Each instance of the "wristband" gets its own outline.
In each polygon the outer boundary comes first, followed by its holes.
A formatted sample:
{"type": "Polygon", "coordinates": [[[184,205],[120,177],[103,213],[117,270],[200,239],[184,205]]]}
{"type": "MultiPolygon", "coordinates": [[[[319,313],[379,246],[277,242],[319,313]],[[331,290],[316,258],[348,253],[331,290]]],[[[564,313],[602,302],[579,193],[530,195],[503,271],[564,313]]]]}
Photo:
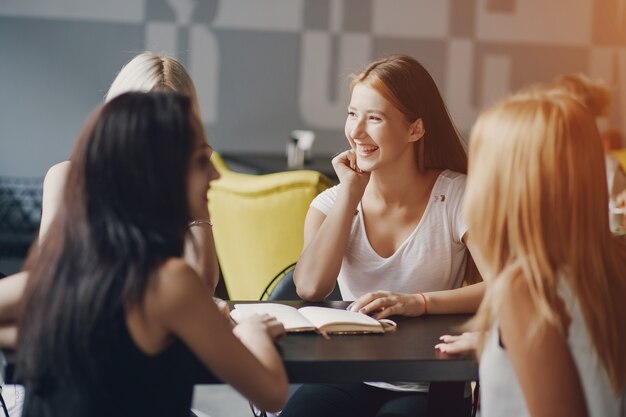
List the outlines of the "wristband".
{"type": "Polygon", "coordinates": [[[424,316],[428,315],[428,311],[426,298],[424,294],[420,292],[417,292],[417,294],[421,296],[423,300],[424,310],[424,316]]]}

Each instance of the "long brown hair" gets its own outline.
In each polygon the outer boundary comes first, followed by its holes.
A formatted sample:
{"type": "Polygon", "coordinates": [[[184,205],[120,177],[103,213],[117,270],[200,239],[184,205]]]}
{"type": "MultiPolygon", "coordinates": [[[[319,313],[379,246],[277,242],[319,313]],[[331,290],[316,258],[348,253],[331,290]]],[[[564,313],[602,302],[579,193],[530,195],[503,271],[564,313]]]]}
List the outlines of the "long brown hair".
{"type": "Polygon", "coordinates": [[[425,136],[415,144],[415,151],[419,169],[447,169],[466,174],[467,170],[467,155],[459,134],[452,121],[434,80],[425,68],[415,59],[406,55],[393,55],[376,61],[370,64],[358,74],[354,76],[350,86],[351,90],[358,84],[365,84],[375,89],[399,110],[403,113],[408,123],[412,123],[421,118],[425,129],[425,136]]]}

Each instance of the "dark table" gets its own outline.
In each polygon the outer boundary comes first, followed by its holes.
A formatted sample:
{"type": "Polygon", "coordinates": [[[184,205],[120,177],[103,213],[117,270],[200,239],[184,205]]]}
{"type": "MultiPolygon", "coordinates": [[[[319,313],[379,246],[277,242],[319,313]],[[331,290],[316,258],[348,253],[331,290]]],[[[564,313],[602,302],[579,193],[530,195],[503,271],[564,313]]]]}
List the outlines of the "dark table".
{"type": "MultiPolygon", "coordinates": [[[[394,381],[469,381],[478,379],[478,363],[473,357],[447,355],[433,349],[442,334],[458,334],[458,327],[469,319],[471,315],[438,315],[418,318],[392,317],[399,324],[396,332],[379,335],[331,335],[330,341],[317,334],[289,334],[279,345],[291,382],[323,382],[394,381]]],[[[349,302],[329,302],[324,304],[334,307],[345,308],[349,302]]],[[[305,303],[294,303],[295,306],[301,306],[305,303]]]]}
{"type": "MultiPolygon", "coordinates": [[[[380,335],[331,335],[331,339],[327,340],[317,333],[291,333],[278,343],[290,381],[297,383],[379,381],[469,381],[478,379],[478,365],[474,357],[446,355],[435,350],[434,345],[438,343],[441,335],[458,333],[457,327],[469,319],[470,315],[433,315],[433,316],[413,318],[393,317],[398,324],[397,332],[380,335]]],[[[221,383],[208,371],[199,365],[195,378],[199,384],[221,383]]],[[[349,302],[328,302],[323,305],[345,309],[349,302]]],[[[302,302],[288,302],[298,308],[306,304],[302,302]]]]}
{"type": "MultiPolygon", "coordinates": [[[[287,159],[285,153],[231,153],[227,152],[220,154],[224,160],[234,168],[238,165],[257,174],[266,174],[285,171],[289,171],[290,169],[287,164],[287,159]]],[[[322,173],[334,181],[338,180],[331,162],[333,155],[319,155],[313,157],[310,161],[305,163],[302,169],[307,170],[314,170],[322,173]]]]}

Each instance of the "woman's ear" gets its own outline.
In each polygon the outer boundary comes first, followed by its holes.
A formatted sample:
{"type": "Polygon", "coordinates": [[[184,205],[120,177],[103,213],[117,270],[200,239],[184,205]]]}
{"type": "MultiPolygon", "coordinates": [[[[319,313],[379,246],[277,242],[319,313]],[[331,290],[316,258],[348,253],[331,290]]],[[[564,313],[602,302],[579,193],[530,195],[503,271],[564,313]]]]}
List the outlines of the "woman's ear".
{"type": "Polygon", "coordinates": [[[422,138],[424,137],[425,131],[422,119],[418,118],[411,124],[410,129],[410,142],[416,142],[422,138]]]}

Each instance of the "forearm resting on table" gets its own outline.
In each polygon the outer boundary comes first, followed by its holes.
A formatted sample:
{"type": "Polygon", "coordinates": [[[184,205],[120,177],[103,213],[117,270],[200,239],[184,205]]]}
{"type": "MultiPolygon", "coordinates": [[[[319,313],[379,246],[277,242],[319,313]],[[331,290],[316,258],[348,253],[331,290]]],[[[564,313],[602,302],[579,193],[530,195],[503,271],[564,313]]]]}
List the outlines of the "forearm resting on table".
{"type": "Polygon", "coordinates": [[[475,284],[452,290],[439,291],[424,293],[428,307],[428,314],[444,314],[467,313],[475,313],[483,297],[485,289],[485,282],[475,284]]]}

